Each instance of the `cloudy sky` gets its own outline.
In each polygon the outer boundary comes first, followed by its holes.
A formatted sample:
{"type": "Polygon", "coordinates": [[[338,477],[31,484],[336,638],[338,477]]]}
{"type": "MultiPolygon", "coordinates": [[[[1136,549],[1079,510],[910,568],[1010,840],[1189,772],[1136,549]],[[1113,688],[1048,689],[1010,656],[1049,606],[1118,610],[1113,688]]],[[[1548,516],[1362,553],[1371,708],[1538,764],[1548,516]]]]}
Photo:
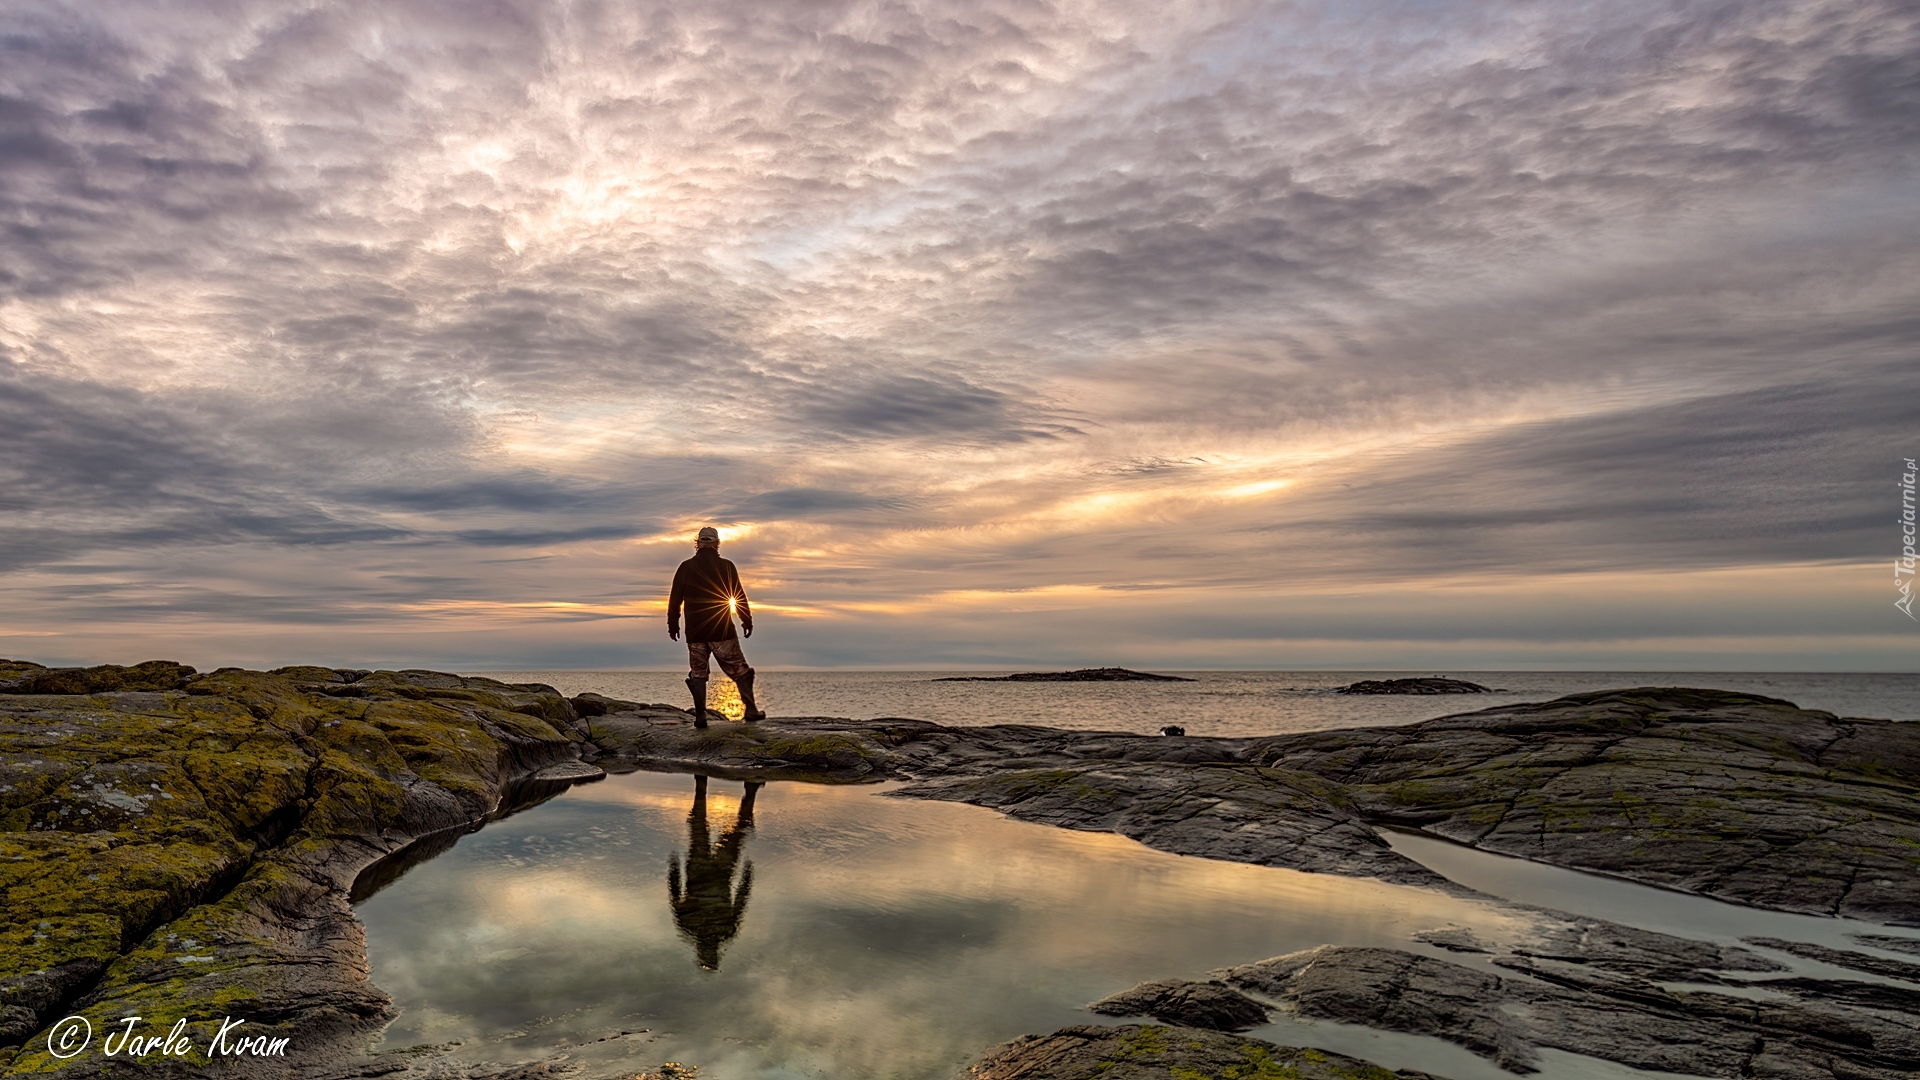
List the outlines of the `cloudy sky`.
{"type": "Polygon", "coordinates": [[[700,524],[720,524],[762,617],[750,655],[762,666],[1494,667],[1920,670],[1920,626],[1894,608],[1901,462],[1920,450],[1920,9],[1900,0],[1622,0],[1473,4],[1410,0],[1074,0],[186,3],[8,0],[0,26],[0,654],[46,661],[667,668],[680,660],[661,623],[666,582],[700,524]]]}

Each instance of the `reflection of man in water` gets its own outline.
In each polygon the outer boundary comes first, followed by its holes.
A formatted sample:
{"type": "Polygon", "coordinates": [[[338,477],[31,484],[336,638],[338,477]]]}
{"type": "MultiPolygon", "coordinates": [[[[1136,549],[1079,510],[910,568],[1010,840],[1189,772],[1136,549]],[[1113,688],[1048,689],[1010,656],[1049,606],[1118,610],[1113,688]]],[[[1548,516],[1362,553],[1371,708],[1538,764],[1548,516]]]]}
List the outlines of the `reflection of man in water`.
{"type": "Polygon", "coordinates": [[[683,935],[693,941],[701,968],[717,971],[722,945],[737,935],[752,885],[752,865],[749,859],[742,869],[737,890],[733,885],[734,870],[747,834],[753,829],[753,803],[761,782],[748,782],[734,824],[724,833],[717,844],[710,845],[706,811],[706,776],[695,776],[695,797],[689,816],[689,838],[684,881],[679,857],[673,857],[669,878],[670,897],[676,924],[683,935]]]}

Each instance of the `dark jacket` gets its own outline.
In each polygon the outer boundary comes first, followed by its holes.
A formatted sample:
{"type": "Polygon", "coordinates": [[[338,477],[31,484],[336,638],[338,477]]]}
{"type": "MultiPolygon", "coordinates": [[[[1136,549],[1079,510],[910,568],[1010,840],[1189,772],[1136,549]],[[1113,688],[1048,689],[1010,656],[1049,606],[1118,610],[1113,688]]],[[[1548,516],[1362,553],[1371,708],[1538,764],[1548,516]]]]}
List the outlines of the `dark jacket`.
{"type": "Polygon", "coordinates": [[[679,630],[682,604],[686,610],[686,641],[690,643],[734,640],[737,636],[730,614],[729,600],[733,601],[742,625],[750,631],[753,625],[751,610],[734,564],[710,548],[701,550],[678,567],[672,583],[667,619],[670,632],[679,630]]]}

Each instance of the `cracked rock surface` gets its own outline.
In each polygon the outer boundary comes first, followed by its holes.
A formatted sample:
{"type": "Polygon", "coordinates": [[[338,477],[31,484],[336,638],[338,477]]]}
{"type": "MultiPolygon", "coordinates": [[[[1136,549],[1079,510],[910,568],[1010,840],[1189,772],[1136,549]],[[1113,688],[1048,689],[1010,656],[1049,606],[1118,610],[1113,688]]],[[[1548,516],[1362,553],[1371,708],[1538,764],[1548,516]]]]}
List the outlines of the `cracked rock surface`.
{"type": "Polygon", "coordinates": [[[1181,980],[1161,980],[1141,983],[1130,989],[1092,1003],[1088,1008],[1096,1014],[1118,1016],[1149,1016],[1167,1023],[1220,1031],[1239,1031],[1265,1024],[1270,1019],[1266,1007],[1218,981],[1200,982],[1181,980]]]}
{"type": "Polygon", "coordinates": [[[1166,1080],[1170,1078],[1244,1078],[1256,1080],[1436,1080],[1428,1074],[1414,1071],[1394,1072],[1358,1059],[1314,1049],[1280,1046],[1260,1040],[1188,1026],[1124,1025],[1115,1027],[1073,1026],[1046,1036],[1028,1036],[1000,1047],[972,1065],[965,1075],[973,1080],[1049,1080],[1095,1078],[1102,1080],[1166,1080]]]}
{"type": "Polygon", "coordinates": [[[1840,718],[1769,698],[1720,691],[1646,688],[1573,695],[1541,704],[1502,707],[1396,728],[1314,733],[1264,741],[1247,755],[1264,765],[1307,772],[1337,783],[1366,820],[1409,826],[1488,850],[1777,910],[1920,926],[1920,723],[1840,718]]]}
{"type": "MultiPolygon", "coordinates": [[[[1666,961],[1619,963],[1573,957],[1538,959],[1515,955],[1492,960],[1503,972],[1391,949],[1327,946],[1215,972],[1225,982],[1280,1003],[1298,1015],[1443,1038],[1517,1072],[1534,1071],[1542,1045],[1646,1069],[1718,1077],[1843,1078],[1905,1080],[1920,1068],[1920,990],[1877,984],[1787,978],[1745,983],[1772,991],[1765,999],[1708,991],[1670,989],[1626,971],[1680,971],[1684,947],[1666,961]]],[[[1716,981],[1721,973],[1700,968],[1687,973],[1693,980],[1716,981]]]]}

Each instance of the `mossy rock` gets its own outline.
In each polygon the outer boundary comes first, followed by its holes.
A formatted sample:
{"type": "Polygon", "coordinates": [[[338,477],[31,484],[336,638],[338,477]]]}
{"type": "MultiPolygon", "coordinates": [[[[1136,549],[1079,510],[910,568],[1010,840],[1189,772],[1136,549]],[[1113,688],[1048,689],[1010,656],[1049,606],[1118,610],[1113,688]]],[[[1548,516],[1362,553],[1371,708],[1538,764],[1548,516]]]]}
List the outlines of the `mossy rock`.
{"type": "Polygon", "coordinates": [[[122,691],[166,691],[181,689],[196,673],[194,668],[173,662],[155,660],[128,667],[105,665],[82,668],[47,668],[16,661],[0,661],[0,692],[22,694],[86,695],[122,691]]]}
{"type": "Polygon", "coordinates": [[[4,659],[0,659],[0,687],[21,677],[49,670],[46,666],[34,662],[4,659]]]}
{"type": "MultiPolygon", "coordinates": [[[[30,1040],[8,1071],[33,1070],[30,1037],[66,1011],[128,1009],[148,1015],[221,1015],[237,1001],[253,1001],[290,977],[300,937],[274,928],[282,913],[307,910],[331,894],[314,870],[345,842],[409,835],[480,819],[495,807],[508,781],[536,767],[579,756],[570,705],[550,688],[411,672],[374,674],[307,666],[260,672],[229,668],[192,678],[192,669],[165,661],[122,668],[53,669],[12,661],[0,669],[32,688],[0,697],[0,967],[0,1050],[30,1040]]],[[[350,1014],[379,1012],[378,992],[367,988],[326,1006],[350,1014]]],[[[352,925],[342,894],[335,916],[352,925]]]]}

